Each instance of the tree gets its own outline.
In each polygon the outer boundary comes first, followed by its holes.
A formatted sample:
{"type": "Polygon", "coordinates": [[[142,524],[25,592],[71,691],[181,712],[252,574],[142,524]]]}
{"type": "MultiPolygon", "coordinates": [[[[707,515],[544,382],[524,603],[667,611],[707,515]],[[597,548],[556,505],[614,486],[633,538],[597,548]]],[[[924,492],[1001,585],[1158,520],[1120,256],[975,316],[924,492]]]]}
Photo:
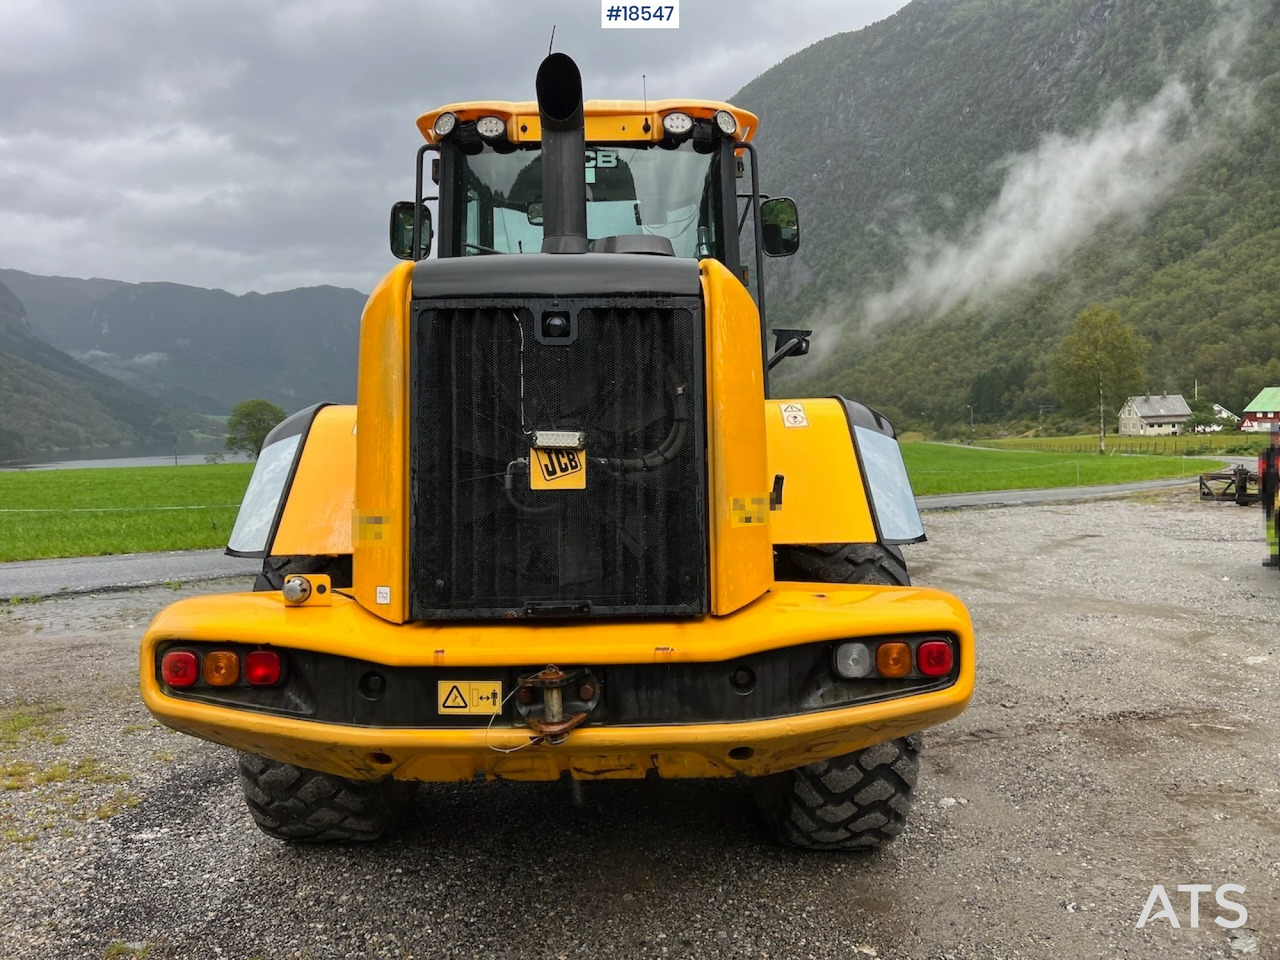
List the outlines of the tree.
{"type": "Polygon", "coordinates": [[[1141,391],[1145,380],[1143,364],[1149,346],[1114,311],[1092,306],[1079,314],[1069,335],[1061,341],[1051,361],[1051,373],[1054,390],[1066,405],[1081,410],[1097,405],[1099,430],[1099,453],[1105,453],[1105,431],[1108,406],[1116,408],[1129,396],[1141,391]]]}
{"type": "Polygon", "coordinates": [[[231,451],[249,453],[255,460],[259,455],[264,442],[269,432],[287,416],[283,409],[267,400],[255,398],[240,402],[233,407],[227,422],[226,448],[231,451]]]}

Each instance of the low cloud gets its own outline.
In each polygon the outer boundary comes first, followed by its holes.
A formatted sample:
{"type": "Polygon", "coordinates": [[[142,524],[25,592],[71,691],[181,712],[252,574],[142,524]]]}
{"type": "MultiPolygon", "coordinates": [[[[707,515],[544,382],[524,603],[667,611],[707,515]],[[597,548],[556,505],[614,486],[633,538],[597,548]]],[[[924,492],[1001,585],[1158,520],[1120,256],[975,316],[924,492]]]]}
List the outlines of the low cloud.
{"type": "Polygon", "coordinates": [[[1105,224],[1122,218],[1141,223],[1174,188],[1186,172],[1249,108],[1252,90],[1231,79],[1231,65],[1247,33],[1248,17],[1236,6],[1204,45],[1213,78],[1202,103],[1195,103],[1189,86],[1179,77],[1170,77],[1156,96],[1142,105],[1113,104],[1092,129],[1072,136],[1056,132],[1045,135],[1035,150],[1005,159],[1006,174],[998,198],[956,237],[921,234],[909,237],[906,271],[893,287],[866,297],[860,315],[866,328],[911,317],[938,317],[958,307],[977,306],[1024,284],[1053,274],[1105,224]]]}
{"type": "Polygon", "coordinates": [[[149,368],[157,367],[168,363],[170,359],[169,354],[162,352],[151,352],[126,358],[110,352],[97,350],[72,353],[74,357],[84,363],[94,366],[108,366],[124,368],[136,368],[140,367],[149,368]]]}

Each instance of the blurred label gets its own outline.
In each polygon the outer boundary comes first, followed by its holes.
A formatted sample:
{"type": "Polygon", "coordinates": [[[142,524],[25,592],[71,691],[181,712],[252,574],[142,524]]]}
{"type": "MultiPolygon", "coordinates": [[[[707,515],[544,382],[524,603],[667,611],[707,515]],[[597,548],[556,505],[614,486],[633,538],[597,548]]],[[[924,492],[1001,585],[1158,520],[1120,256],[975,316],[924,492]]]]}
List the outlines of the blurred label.
{"type": "Polygon", "coordinates": [[[755,526],[767,524],[769,520],[769,496],[742,496],[731,498],[731,525],[735,527],[740,526],[755,526]]]}

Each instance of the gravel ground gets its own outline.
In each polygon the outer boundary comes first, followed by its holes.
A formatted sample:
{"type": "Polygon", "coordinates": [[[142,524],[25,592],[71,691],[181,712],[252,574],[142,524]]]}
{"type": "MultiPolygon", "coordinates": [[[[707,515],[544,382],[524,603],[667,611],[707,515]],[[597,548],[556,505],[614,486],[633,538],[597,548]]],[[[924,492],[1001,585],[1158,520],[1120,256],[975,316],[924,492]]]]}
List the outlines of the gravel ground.
{"type": "Polygon", "coordinates": [[[409,823],[391,840],[366,848],[306,848],[279,844],[258,833],[241,806],[231,752],[169,732],[152,721],[136,697],[136,644],[150,616],[181,594],[227,589],[228,584],[65,598],[0,606],[0,958],[204,958],[489,957],[1191,958],[1280,957],[1280,640],[1280,574],[1264,568],[1258,510],[1193,502],[1181,493],[1110,502],[956,511],[927,517],[931,541],[908,552],[915,581],[950,588],[970,605],[979,637],[979,686],[969,712],[926,736],[921,783],[908,831],[897,843],[871,856],[805,855],[768,842],[739,782],[444,785],[420,787],[409,823]],[[1230,931],[1212,921],[1234,915],[1206,895],[1195,930],[1179,883],[1243,884],[1248,922],[1230,931]],[[1183,926],[1157,920],[1135,927],[1153,884],[1165,884],[1183,926]]]}

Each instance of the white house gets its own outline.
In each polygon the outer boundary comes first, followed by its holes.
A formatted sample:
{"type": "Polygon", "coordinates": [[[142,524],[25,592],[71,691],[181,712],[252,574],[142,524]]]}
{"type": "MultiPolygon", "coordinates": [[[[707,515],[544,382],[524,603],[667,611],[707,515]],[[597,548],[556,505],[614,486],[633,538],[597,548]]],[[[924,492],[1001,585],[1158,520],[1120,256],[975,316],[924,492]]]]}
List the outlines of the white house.
{"type": "Polygon", "coordinates": [[[1162,436],[1179,435],[1184,432],[1186,422],[1192,416],[1191,411],[1182,395],[1163,395],[1130,396],[1119,412],[1119,435],[1142,436],[1162,436]]]}

